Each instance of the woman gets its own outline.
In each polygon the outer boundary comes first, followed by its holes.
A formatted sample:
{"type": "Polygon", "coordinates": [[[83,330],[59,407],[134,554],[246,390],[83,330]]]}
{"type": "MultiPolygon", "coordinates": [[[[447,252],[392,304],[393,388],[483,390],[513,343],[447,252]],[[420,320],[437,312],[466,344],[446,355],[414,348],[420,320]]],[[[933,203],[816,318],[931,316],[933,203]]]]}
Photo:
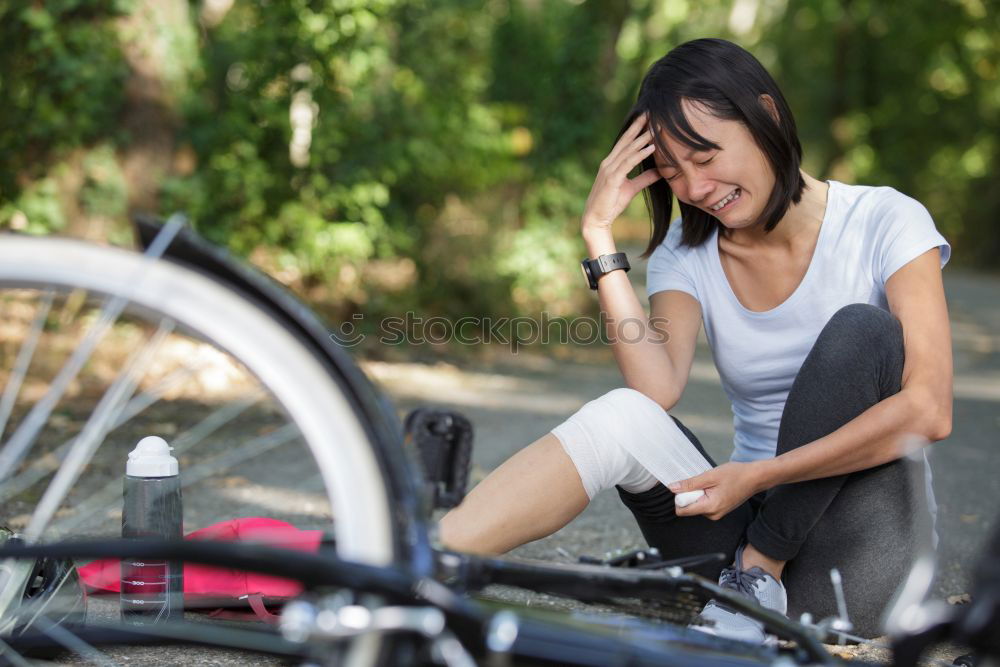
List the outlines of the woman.
{"type": "MultiPolygon", "coordinates": [[[[582,231],[591,259],[616,253],[611,225],[637,193],[646,189],[654,225],[648,269],[649,321],[633,291],[619,256],[595,273],[601,307],[611,321],[634,323],[609,337],[627,385],[589,402],[563,423],[501,465],[440,522],[441,540],[452,549],[496,554],[557,531],[586,507],[593,495],[614,485],[648,541],[668,558],[717,551],[732,555],[732,565],[718,572],[720,583],[780,612],[821,617],[837,612],[829,571],[839,567],[855,631],[870,637],[879,632],[882,611],[909,567],[913,544],[920,538],[908,468],[899,444],[910,433],[930,442],[946,438],[951,429],[951,343],[941,271],[951,252],[923,205],[891,188],[818,181],[800,169],[801,151],[792,114],[773,79],[750,53],[725,40],[704,39],[682,44],[653,65],[643,80],[637,101],[613,149],[601,165],[582,217],[582,231]],[[716,466],[690,431],[668,414],[684,391],[702,322],[734,414],[735,446],[730,462],[716,466]],[[704,491],[690,506],[675,504],[675,493],[704,491]],[[681,220],[669,223],[673,195],[680,201],[681,220]],[[635,322],[648,322],[642,336],[635,336],[635,322]]],[[[751,641],[767,639],[760,624],[713,602],[702,611],[700,630],[751,641]]]]}

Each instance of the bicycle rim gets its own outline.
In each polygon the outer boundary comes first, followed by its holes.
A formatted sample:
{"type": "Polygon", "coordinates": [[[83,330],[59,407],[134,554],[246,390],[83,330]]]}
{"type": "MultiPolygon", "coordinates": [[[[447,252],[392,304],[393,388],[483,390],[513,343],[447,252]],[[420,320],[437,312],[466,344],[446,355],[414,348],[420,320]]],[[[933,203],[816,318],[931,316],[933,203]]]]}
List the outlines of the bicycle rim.
{"type": "MultiPolygon", "coordinates": [[[[120,530],[121,490],[125,456],[141,435],[160,435],[176,446],[184,489],[185,532],[241,515],[272,516],[301,527],[332,530],[341,558],[388,566],[400,557],[392,514],[394,501],[360,416],[313,352],[281,323],[240,294],[196,272],[124,250],[64,239],[13,236],[0,239],[1,374],[19,386],[6,385],[0,412],[0,520],[36,541],[115,534],[120,530]],[[45,403],[77,352],[97,337],[98,341],[57,402],[46,409],[45,403]],[[124,299],[123,312],[100,332],[102,317],[117,299],[124,299]],[[43,424],[24,446],[33,419],[43,424]],[[19,367],[29,370],[22,380],[19,367]]],[[[351,662],[366,662],[379,649],[376,641],[354,642],[351,662]]]]}

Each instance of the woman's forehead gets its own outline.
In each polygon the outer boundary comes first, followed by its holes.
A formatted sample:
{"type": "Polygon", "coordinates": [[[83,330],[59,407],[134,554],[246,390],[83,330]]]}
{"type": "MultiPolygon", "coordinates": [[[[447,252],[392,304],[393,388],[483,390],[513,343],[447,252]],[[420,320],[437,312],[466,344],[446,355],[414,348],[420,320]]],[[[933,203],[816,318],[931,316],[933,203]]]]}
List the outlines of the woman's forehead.
{"type": "Polygon", "coordinates": [[[675,121],[671,123],[677,131],[672,131],[662,120],[654,118],[649,131],[658,133],[656,161],[675,165],[674,158],[690,159],[692,155],[712,150],[711,143],[719,146],[732,141],[741,124],[737,121],[720,118],[699,103],[682,100],[682,112],[689,128],[694,132],[694,136],[689,136],[686,129],[675,121]]]}
{"type": "MultiPolygon", "coordinates": [[[[723,136],[732,129],[731,125],[739,125],[736,121],[727,120],[719,117],[702,104],[682,100],[681,111],[688,126],[698,135],[702,138],[711,141],[723,136]]],[[[699,136],[687,137],[687,142],[683,135],[687,133],[683,123],[678,123],[676,117],[671,125],[677,125],[680,132],[671,132],[670,127],[654,121],[653,125],[662,135],[682,144],[689,145],[693,139],[696,144],[699,136]]]]}
{"type": "Polygon", "coordinates": [[[680,106],[684,115],[691,124],[697,129],[700,127],[710,127],[719,122],[727,122],[720,118],[708,107],[700,101],[685,98],[681,100],[680,106]]]}
{"type": "MultiPolygon", "coordinates": [[[[659,131],[659,139],[654,155],[657,162],[675,166],[677,157],[688,161],[695,155],[709,151],[714,149],[709,145],[698,146],[675,136],[662,127],[659,131]]],[[[721,146],[723,142],[720,133],[699,130],[698,134],[710,144],[721,146]]]]}

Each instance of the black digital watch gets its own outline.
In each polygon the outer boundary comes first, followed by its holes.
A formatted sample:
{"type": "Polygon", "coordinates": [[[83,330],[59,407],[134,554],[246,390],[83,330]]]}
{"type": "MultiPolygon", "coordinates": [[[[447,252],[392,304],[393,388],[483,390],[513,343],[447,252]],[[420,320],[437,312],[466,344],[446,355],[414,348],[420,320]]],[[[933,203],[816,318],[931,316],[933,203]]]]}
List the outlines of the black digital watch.
{"type": "Polygon", "coordinates": [[[627,272],[631,269],[624,251],[615,253],[602,255],[595,259],[583,259],[581,264],[584,275],[591,290],[598,290],[598,279],[607,273],[618,269],[622,269],[627,272]]]}

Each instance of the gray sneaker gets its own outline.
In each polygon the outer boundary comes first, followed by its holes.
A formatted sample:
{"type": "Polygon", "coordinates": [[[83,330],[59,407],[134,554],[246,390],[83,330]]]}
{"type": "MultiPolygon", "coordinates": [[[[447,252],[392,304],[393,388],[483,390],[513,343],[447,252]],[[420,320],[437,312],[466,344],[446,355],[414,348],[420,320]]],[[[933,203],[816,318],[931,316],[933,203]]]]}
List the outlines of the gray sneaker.
{"type": "MultiPolygon", "coordinates": [[[[755,600],[764,607],[782,614],[787,614],[787,597],[785,589],[781,582],[758,567],[754,567],[747,570],[742,570],[742,556],[744,545],[740,545],[736,553],[734,566],[722,570],[719,580],[719,586],[735,591],[755,600]]],[[[763,624],[736,611],[713,599],[704,608],[699,616],[701,624],[691,625],[692,628],[712,635],[761,644],[766,643],[769,639],[763,628],[763,624]]]]}

